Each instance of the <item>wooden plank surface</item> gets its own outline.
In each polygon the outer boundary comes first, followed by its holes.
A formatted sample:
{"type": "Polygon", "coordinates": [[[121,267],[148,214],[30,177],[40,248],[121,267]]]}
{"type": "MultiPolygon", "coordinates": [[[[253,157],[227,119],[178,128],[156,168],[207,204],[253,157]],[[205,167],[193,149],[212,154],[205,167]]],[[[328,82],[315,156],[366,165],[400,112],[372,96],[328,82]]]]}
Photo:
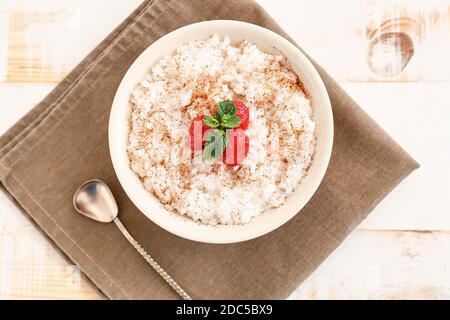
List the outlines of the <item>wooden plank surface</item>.
{"type": "MultiPolygon", "coordinates": [[[[408,178],[386,198],[349,238],[322,265],[317,271],[290,296],[294,299],[337,298],[450,298],[450,173],[448,169],[450,132],[447,122],[450,117],[450,63],[450,0],[400,0],[395,2],[378,0],[312,1],[268,0],[258,0],[290,34],[318,61],[325,66],[357,102],[421,163],[422,167],[408,178]],[[411,39],[414,54],[404,68],[400,70],[409,48],[401,38],[390,38],[375,50],[375,61],[369,62],[368,55],[376,38],[393,32],[405,34],[411,39]]],[[[141,0],[39,0],[2,0],[0,4],[0,134],[43,98],[65,74],[132,10],[141,0]],[[108,9],[99,17],[97,13],[107,5],[108,9]],[[74,41],[67,41],[68,34],[74,41]]],[[[96,299],[103,298],[81,274],[76,266],[70,265],[0,191],[0,299],[35,298],[96,299]]]]}
{"type": "Polygon", "coordinates": [[[450,277],[449,273],[450,251],[450,231],[428,231],[424,232],[410,231],[369,230],[360,228],[349,236],[346,240],[316,271],[310,278],[306,281],[291,295],[290,299],[448,299],[450,295],[450,277]]]}
{"type": "Polygon", "coordinates": [[[297,1],[294,6],[290,0],[260,0],[260,2],[292,37],[317,61],[338,80],[342,81],[375,82],[373,81],[390,82],[394,81],[401,82],[448,82],[450,78],[447,61],[450,54],[450,0],[363,0],[349,0],[333,1],[327,0],[305,1],[297,1]],[[370,68],[369,60],[374,61],[376,65],[399,66],[402,58],[400,42],[388,41],[370,51],[370,44],[377,39],[380,33],[400,33],[412,39],[414,53],[410,61],[402,72],[393,77],[386,77],[375,72],[370,68]]]}

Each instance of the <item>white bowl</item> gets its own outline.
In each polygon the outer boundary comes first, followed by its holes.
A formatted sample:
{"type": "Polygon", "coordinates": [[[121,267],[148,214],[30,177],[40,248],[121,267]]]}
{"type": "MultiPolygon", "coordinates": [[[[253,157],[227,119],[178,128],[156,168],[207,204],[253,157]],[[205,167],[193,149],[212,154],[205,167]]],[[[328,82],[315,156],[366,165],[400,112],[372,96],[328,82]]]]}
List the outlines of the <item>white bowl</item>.
{"type": "Polygon", "coordinates": [[[134,62],[125,75],[115,95],[110,116],[109,127],[109,147],[114,168],[120,182],[128,196],[141,212],[155,223],[166,230],[181,237],[197,241],[209,243],[233,243],[251,239],[265,234],[281,226],[297,214],[310,199],[320,184],[328,165],[332,149],[333,135],[333,120],[331,106],[326,89],[319,75],[311,63],[300,50],[280,35],[261,27],[243,22],[223,20],[201,22],[189,25],[176,30],[159,39],[146,49],[134,62]],[[281,53],[289,60],[295,73],[299,76],[311,98],[315,109],[314,119],[316,123],[316,132],[317,144],[315,156],[307,174],[295,191],[280,208],[270,210],[255,218],[249,224],[228,226],[224,225],[214,226],[204,225],[182,216],[168,211],[160,205],[159,200],[146,191],[138,178],[129,166],[129,161],[126,150],[129,127],[128,117],[129,113],[128,106],[129,97],[135,87],[144,77],[152,66],[163,56],[172,54],[179,43],[189,40],[200,39],[206,39],[216,33],[221,37],[228,36],[233,44],[245,39],[255,42],[259,48],[270,53],[281,53]]]}

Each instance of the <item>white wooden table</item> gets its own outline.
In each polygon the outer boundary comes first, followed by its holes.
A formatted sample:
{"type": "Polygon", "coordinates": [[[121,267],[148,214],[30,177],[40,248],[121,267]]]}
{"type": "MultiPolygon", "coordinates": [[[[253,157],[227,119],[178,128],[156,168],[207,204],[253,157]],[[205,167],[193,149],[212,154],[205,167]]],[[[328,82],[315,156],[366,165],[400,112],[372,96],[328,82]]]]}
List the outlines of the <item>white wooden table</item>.
{"type": "MultiPolygon", "coordinates": [[[[367,0],[325,1],[258,0],[290,35],[335,77],[357,102],[421,163],[422,167],[401,183],[320,267],[292,294],[291,298],[395,298],[450,298],[450,160],[450,0],[401,0],[395,1],[367,0]],[[414,54],[402,72],[398,47],[389,43],[374,53],[368,50],[371,39],[378,29],[384,32],[401,32],[409,36],[414,47],[414,54]],[[388,63],[391,69],[400,73],[388,76],[376,67],[388,63]]],[[[66,73],[139,4],[142,0],[0,0],[0,135],[47,94],[66,73]]],[[[97,299],[102,297],[80,273],[77,267],[66,262],[61,255],[35,228],[4,194],[0,192],[0,299],[38,298],[97,299]]]]}

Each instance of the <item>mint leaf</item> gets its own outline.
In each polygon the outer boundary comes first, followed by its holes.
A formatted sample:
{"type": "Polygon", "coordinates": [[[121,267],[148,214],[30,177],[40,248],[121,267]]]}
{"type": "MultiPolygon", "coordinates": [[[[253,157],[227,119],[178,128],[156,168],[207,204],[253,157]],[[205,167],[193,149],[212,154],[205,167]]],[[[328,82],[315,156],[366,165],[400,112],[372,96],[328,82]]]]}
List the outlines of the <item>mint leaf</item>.
{"type": "Polygon", "coordinates": [[[235,115],[236,111],[236,108],[233,101],[229,100],[225,100],[227,101],[222,101],[218,103],[218,113],[219,119],[225,115],[235,115]]]}
{"type": "Polygon", "coordinates": [[[228,130],[220,129],[218,130],[220,135],[222,136],[224,148],[228,145],[229,141],[229,138],[226,132],[228,130]]]}
{"type": "Polygon", "coordinates": [[[240,125],[241,120],[238,116],[227,114],[225,114],[221,119],[221,123],[220,123],[222,127],[232,129],[230,128],[234,128],[240,125]]]}
{"type": "Polygon", "coordinates": [[[224,148],[229,144],[229,139],[227,133],[226,135],[226,131],[222,131],[222,134],[221,132],[223,140],[224,148]]]}
{"type": "Polygon", "coordinates": [[[214,129],[218,128],[220,125],[219,121],[215,118],[209,116],[205,116],[203,121],[205,125],[206,125],[214,129]]]}
{"type": "Polygon", "coordinates": [[[213,160],[218,159],[223,152],[225,148],[224,134],[223,130],[220,130],[217,129],[213,130],[208,134],[206,142],[204,148],[203,155],[206,160],[213,160]]]}

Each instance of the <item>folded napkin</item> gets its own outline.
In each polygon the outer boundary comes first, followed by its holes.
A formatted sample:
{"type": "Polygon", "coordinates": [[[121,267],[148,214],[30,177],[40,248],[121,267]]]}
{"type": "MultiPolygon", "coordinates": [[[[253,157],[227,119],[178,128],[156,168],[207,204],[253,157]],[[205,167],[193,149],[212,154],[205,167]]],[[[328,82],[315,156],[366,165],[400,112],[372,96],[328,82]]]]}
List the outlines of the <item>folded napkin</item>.
{"type": "Polygon", "coordinates": [[[232,19],[245,21],[263,26],[289,38],[261,7],[249,0],[230,1],[212,0],[179,1],[155,0],[145,2],[100,44],[37,106],[0,138],[0,180],[2,185],[23,209],[61,250],[68,256],[107,297],[115,299],[167,299],[178,298],[174,292],[147,264],[122,235],[114,224],[103,224],[89,220],[76,213],[72,207],[72,197],[76,188],[87,179],[100,178],[109,184],[118,201],[121,219],[130,232],[179,283],[195,299],[285,299],[344,239],[402,179],[418,166],[336,83],[323,69],[316,65],[330,95],[335,121],[335,142],[331,160],[326,176],[313,198],[295,218],[275,231],[256,239],[236,244],[218,245],[198,243],[175,236],[158,227],[137,210],[122,190],[113,170],[108,150],[107,129],[109,113],[115,92],[123,76],[136,57],[155,40],[181,26],[202,20],[232,19]]]}

